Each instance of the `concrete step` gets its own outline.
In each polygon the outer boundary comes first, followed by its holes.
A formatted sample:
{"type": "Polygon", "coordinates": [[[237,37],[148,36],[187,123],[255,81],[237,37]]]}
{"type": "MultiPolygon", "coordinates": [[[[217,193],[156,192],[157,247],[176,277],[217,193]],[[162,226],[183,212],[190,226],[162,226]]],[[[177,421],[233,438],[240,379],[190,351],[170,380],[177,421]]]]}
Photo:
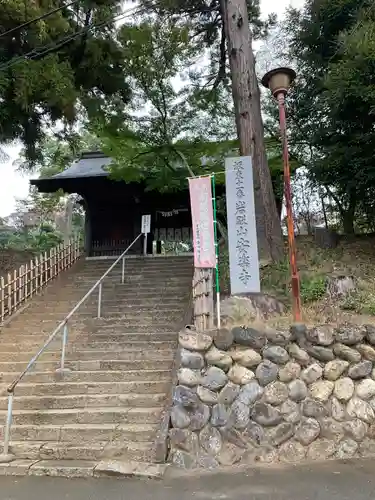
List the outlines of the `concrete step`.
{"type": "MultiPolygon", "coordinates": [[[[57,442],[61,441],[79,444],[98,441],[103,442],[119,442],[127,440],[138,442],[143,442],[152,441],[155,437],[158,429],[158,425],[152,424],[98,424],[94,425],[86,424],[58,425],[13,425],[11,435],[12,441],[50,441],[57,442]]],[[[0,432],[4,433],[4,428],[0,426],[0,432]]]]}
{"type": "MultiPolygon", "coordinates": [[[[128,349],[148,349],[152,348],[157,350],[172,349],[175,347],[175,343],[177,339],[177,335],[169,340],[162,341],[154,340],[152,337],[147,340],[130,340],[126,339],[124,334],[123,338],[118,338],[115,340],[106,338],[97,340],[91,336],[86,338],[80,336],[79,339],[69,342],[68,347],[70,348],[70,352],[90,349],[94,350],[117,351],[124,351],[128,349]]],[[[43,344],[43,340],[36,342],[31,340],[17,343],[0,343],[0,347],[4,352],[21,353],[24,351],[37,351],[39,347],[43,344]]],[[[61,339],[59,339],[49,344],[50,351],[53,351],[61,349],[61,339]]]]}
{"type": "MultiPolygon", "coordinates": [[[[147,370],[137,369],[125,371],[121,370],[103,371],[98,370],[94,371],[73,371],[62,374],[51,371],[40,372],[36,371],[32,371],[27,374],[23,380],[24,385],[35,384],[48,384],[62,381],[63,385],[75,382],[82,383],[89,383],[93,384],[98,383],[109,383],[114,385],[118,382],[130,384],[135,381],[140,381],[144,383],[151,381],[159,381],[155,383],[166,381],[170,382],[171,374],[169,369],[156,368],[147,370]]],[[[17,374],[16,372],[4,372],[0,374],[0,383],[8,385],[13,382],[17,374]]],[[[22,383],[17,386],[17,392],[19,387],[22,383]]]]}
{"type": "MultiPolygon", "coordinates": [[[[146,395],[166,393],[171,382],[165,378],[161,380],[155,378],[155,381],[144,381],[141,379],[133,381],[125,381],[117,382],[115,381],[81,382],[62,381],[58,382],[51,380],[46,383],[26,382],[22,382],[17,385],[16,394],[17,398],[27,396],[27,397],[42,396],[54,396],[67,395],[71,396],[78,395],[93,395],[110,394],[122,396],[131,394],[142,395],[146,395]]],[[[0,396],[6,396],[8,384],[1,383],[0,386],[0,396]]]]}
{"type": "MultiPolygon", "coordinates": [[[[157,407],[145,408],[123,408],[113,407],[80,409],[82,408],[64,409],[21,410],[18,409],[13,411],[13,423],[16,425],[45,425],[50,424],[57,425],[76,424],[74,423],[85,424],[107,424],[111,423],[136,424],[157,424],[160,420],[163,409],[163,404],[157,407]]],[[[5,422],[6,414],[6,410],[0,410],[0,420],[5,422]]]]}
{"type": "MultiPolygon", "coordinates": [[[[143,408],[156,407],[163,404],[166,398],[165,393],[147,394],[137,394],[133,393],[125,394],[94,394],[72,395],[59,395],[39,396],[18,396],[18,392],[14,400],[14,409],[27,410],[62,409],[97,408],[104,409],[108,407],[125,409],[130,408],[143,408]]],[[[0,397],[0,410],[6,410],[8,402],[8,397],[0,397]]]]}

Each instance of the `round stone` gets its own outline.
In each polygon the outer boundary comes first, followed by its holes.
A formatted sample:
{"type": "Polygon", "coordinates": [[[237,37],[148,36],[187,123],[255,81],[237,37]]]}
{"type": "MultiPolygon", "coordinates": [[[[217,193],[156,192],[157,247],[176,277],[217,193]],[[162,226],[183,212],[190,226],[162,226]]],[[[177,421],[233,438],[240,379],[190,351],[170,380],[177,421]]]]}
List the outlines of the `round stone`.
{"type": "Polygon", "coordinates": [[[208,422],[210,418],[210,410],[208,406],[202,403],[189,412],[190,420],[190,430],[194,431],[198,431],[202,429],[208,422]]]}
{"type": "Polygon", "coordinates": [[[282,444],[279,449],[279,458],[281,462],[288,463],[298,463],[304,460],[306,453],[305,447],[298,442],[293,441],[289,441],[282,444]]]}
{"type": "Polygon", "coordinates": [[[305,446],[307,446],[315,440],[319,436],[320,432],[320,426],[318,421],[313,418],[303,418],[298,426],[296,430],[295,437],[299,442],[305,446]]]}
{"type": "Polygon", "coordinates": [[[331,399],[331,411],[332,417],[336,420],[340,422],[345,420],[347,415],[346,414],[346,409],[344,405],[335,397],[333,396],[331,399]]]}
{"type": "Polygon", "coordinates": [[[365,344],[360,344],[355,346],[358,351],[365,359],[370,361],[373,362],[375,361],[375,349],[369,345],[365,344]]]}
{"type": "Polygon", "coordinates": [[[375,395],[375,381],[371,379],[364,379],[359,382],[356,388],[356,395],[360,398],[366,400],[373,398],[375,395]]]}
{"type": "Polygon", "coordinates": [[[306,384],[301,380],[297,379],[299,380],[294,380],[290,383],[288,387],[289,391],[289,396],[291,400],[298,402],[302,401],[307,397],[308,391],[306,384]]]}
{"type": "Polygon", "coordinates": [[[201,379],[201,385],[204,387],[209,389],[213,391],[218,391],[227,384],[228,378],[224,371],[217,367],[213,366],[208,368],[205,374],[201,379]]]}
{"type": "Polygon", "coordinates": [[[202,402],[209,405],[216,404],[218,401],[218,395],[217,393],[206,388],[201,386],[197,386],[197,394],[202,402]]]}
{"type": "Polygon", "coordinates": [[[288,390],[287,386],[283,383],[278,381],[275,381],[266,386],[264,393],[264,398],[265,402],[274,405],[279,405],[283,402],[288,398],[288,390]]]}
{"type": "Polygon", "coordinates": [[[211,348],[207,351],[205,355],[205,359],[208,365],[216,366],[220,368],[227,373],[232,364],[232,359],[227,352],[219,350],[215,346],[211,346],[211,348]]]}
{"type": "Polygon", "coordinates": [[[180,346],[190,351],[207,351],[211,347],[213,339],[208,335],[188,329],[185,329],[179,333],[179,342],[180,346]]]}
{"type": "Polygon", "coordinates": [[[197,352],[190,351],[182,348],[181,350],[180,348],[180,362],[181,366],[185,368],[189,368],[193,370],[199,370],[203,368],[204,366],[204,359],[201,353],[197,352]]]}
{"type": "Polygon", "coordinates": [[[170,443],[172,448],[177,448],[189,452],[194,452],[198,450],[198,436],[194,433],[187,429],[172,428],[169,432],[170,443]]]}
{"type": "Polygon", "coordinates": [[[285,364],[285,366],[280,368],[278,373],[278,377],[281,382],[286,382],[286,383],[296,379],[299,378],[301,372],[301,368],[299,364],[295,362],[291,361],[285,364]]]}
{"type": "Polygon", "coordinates": [[[303,381],[307,384],[311,384],[316,381],[322,377],[323,371],[322,367],[318,364],[317,363],[313,363],[313,364],[309,366],[305,369],[302,372],[301,377],[303,381]]]}
{"type": "Polygon", "coordinates": [[[304,349],[300,348],[297,344],[293,343],[288,346],[288,350],[291,357],[295,359],[301,366],[305,366],[309,364],[310,360],[310,358],[308,354],[304,349]]]}
{"type": "Polygon", "coordinates": [[[199,404],[199,398],[197,394],[190,388],[180,385],[175,388],[173,395],[173,400],[175,404],[180,405],[186,408],[193,408],[199,404]]]}
{"type": "Polygon", "coordinates": [[[328,400],[332,393],[334,388],[334,384],[332,381],[324,380],[319,380],[321,381],[314,382],[310,387],[310,393],[312,397],[313,398],[319,401],[324,402],[328,401],[328,400]]]}
{"type": "Polygon", "coordinates": [[[350,438],[358,442],[362,441],[366,435],[368,430],[368,425],[361,420],[359,419],[354,419],[354,420],[347,422],[344,423],[343,426],[345,432],[348,436],[350,438]]]}
{"type": "Polygon", "coordinates": [[[247,384],[242,387],[238,396],[238,400],[247,405],[251,405],[256,401],[261,398],[264,390],[255,379],[247,384]]]}
{"type": "Polygon", "coordinates": [[[339,443],[337,450],[336,456],[338,459],[342,459],[349,458],[354,456],[358,449],[358,443],[352,439],[348,439],[339,443]]]}
{"type": "Polygon", "coordinates": [[[190,424],[190,418],[188,414],[183,407],[177,406],[179,405],[175,405],[172,407],[171,414],[171,422],[173,427],[181,429],[187,428],[190,424]]]}
{"type": "Polygon", "coordinates": [[[233,361],[247,368],[252,368],[257,366],[262,361],[262,357],[259,353],[252,349],[242,349],[238,348],[236,349],[232,349],[227,353],[232,357],[233,361]]]}
{"type": "Polygon", "coordinates": [[[353,418],[358,418],[369,424],[373,423],[375,416],[374,411],[370,405],[366,402],[354,396],[348,403],[346,409],[349,416],[353,418]]]}
{"type": "Polygon", "coordinates": [[[249,422],[250,418],[250,407],[244,404],[239,401],[235,401],[231,406],[229,419],[234,428],[238,430],[242,430],[246,428],[249,422]]]}
{"type": "Polygon", "coordinates": [[[185,386],[190,387],[194,387],[198,385],[200,381],[200,375],[192,370],[188,368],[180,368],[178,371],[177,375],[179,383],[185,386]]]}
{"type": "Polygon", "coordinates": [[[373,345],[375,345],[375,327],[374,325],[366,324],[368,325],[364,325],[364,327],[366,334],[366,338],[369,343],[373,345]]]}
{"type": "Polygon", "coordinates": [[[270,360],[265,360],[259,364],[256,370],[255,374],[261,386],[265,386],[273,381],[277,380],[278,370],[278,366],[270,360]]]}
{"type": "Polygon", "coordinates": [[[306,345],[305,347],[308,353],[313,357],[320,361],[325,362],[331,361],[335,359],[332,349],[329,348],[316,345],[306,345]]]}
{"type": "Polygon", "coordinates": [[[274,446],[278,446],[286,441],[291,438],[294,434],[294,426],[290,423],[284,422],[273,428],[272,428],[268,435],[270,443],[274,445],[274,446]]]}
{"type": "Polygon", "coordinates": [[[295,424],[299,422],[301,418],[300,408],[298,404],[295,402],[290,400],[286,400],[280,407],[280,412],[282,415],[285,421],[295,424]]]}
{"type": "Polygon", "coordinates": [[[335,359],[335,360],[329,362],[325,365],[324,372],[324,377],[329,380],[332,381],[336,381],[345,371],[348,367],[349,366],[349,362],[344,360],[339,359],[335,359]]]}
{"type": "Polygon", "coordinates": [[[211,422],[212,426],[217,427],[223,427],[228,423],[229,417],[229,413],[226,406],[223,404],[217,404],[212,407],[211,420],[211,422]]]}
{"type": "Polygon", "coordinates": [[[220,432],[215,428],[208,425],[202,429],[199,434],[199,440],[200,444],[205,451],[211,455],[216,455],[220,452],[222,445],[222,440],[220,432]]]}
{"type": "Polygon", "coordinates": [[[291,335],[294,340],[298,340],[305,337],[307,330],[307,326],[303,323],[293,323],[290,327],[290,331],[291,335]]]}
{"type": "Polygon", "coordinates": [[[213,342],[214,344],[218,349],[225,350],[229,349],[232,345],[234,340],[233,335],[231,329],[225,328],[220,328],[214,332],[213,338],[213,342]]]}
{"type": "Polygon", "coordinates": [[[354,384],[352,380],[348,377],[338,379],[335,383],[334,392],[334,396],[340,401],[347,402],[353,396],[354,392],[354,384]]]}
{"type": "Polygon", "coordinates": [[[364,337],[366,332],[363,326],[348,324],[344,325],[340,325],[336,330],[336,341],[343,344],[348,345],[354,345],[361,342],[364,337]]]}
{"type": "Polygon", "coordinates": [[[338,343],[333,346],[333,348],[334,354],[339,357],[351,363],[357,363],[361,361],[361,355],[358,351],[343,344],[339,343],[338,343]]]}
{"type": "Polygon", "coordinates": [[[361,444],[360,442],[359,448],[359,452],[362,457],[374,456],[375,454],[375,443],[374,439],[369,438],[365,438],[361,444]]]}
{"type": "Polygon", "coordinates": [[[253,420],[259,424],[265,426],[265,427],[274,426],[280,423],[282,419],[282,415],[281,415],[280,411],[273,407],[273,406],[263,402],[256,402],[252,409],[251,415],[253,420]]]}
{"type": "Polygon", "coordinates": [[[307,340],[313,344],[324,346],[328,346],[332,344],[334,340],[334,328],[329,325],[321,325],[314,328],[307,330],[306,335],[307,340]]]}
{"type": "Polygon", "coordinates": [[[254,372],[248,369],[243,366],[236,363],[230,369],[228,373],[228,377],[233,383],[241,385],[244,385],[250,382],[255,377],[254,372]]]}
{"type": "Polygon", "coordinates": [[[308,398],[303,401],[302,406],[302,412],[304,416],[308,417],[312,417],[318,419],[328,415],[328,411],[322,403],[318,401],[308,398]]]}
{"type": "Polygon", "coordinates": [[[323,461],[330,458],[334,455],[335,451],[335,444],[331,440],[322,438],[324,439],[318,439],[311,443],[307,451],[307,458],[311,460],[323,461]]]}
{"type": "Polygon", "coordinates": [[[234,341],[234,343],[251,347],[255,349],[261,349],[265,345],[267,340],[264,333],[254,328],[246,327],[234,327],[232,330],[234,341]]]}
{"type": "Polygon", "coordinates": [[[371,361],[366,360],[361,362],[360,362],[351,366],[350,367],[348,371],[348,376],[353,379],[355,380],[363,378],[369,376],[372,370],[372,365],[371,361]]]}
{"type": "Polygon", "coordinates": [[[190,469],[194,469],[197,467],[196,454],[194,453],[191,454],[185,451],[179,449],[175,449],[171,451],[171,463],[175,466],[179,468],[190,470],[190,469]]]}
{"type": "Polygon", "coordinates": [[[265,433],[262,427],[257,423],[251,420],[250,421],[247,427],[247,435],[252,444],[259,446],[264,444],[266,440],[265,433]]]}
{"type": "Polygon", "coordinates": [[[230,381],[226,384],[226,385],[220,392],[219,396],[218,397],[218,402],[221,403],[228,405],[231,405],[240,393],[240,386],[230,381]]]}
{"type": "Polygon", "coordinates": [[[273,346],[265,347],[263,350],[263,357],[277,364],[285,364],[289,359],[289,354],[283,347],[275,345],[277,346],[273,346]]]}
{"type": "Polygon", "coordinates": [[[320,424],[320,429],[321,429],[320,433],[321,437],[329,439],[337,443],[342,439],[344,435],[343,424],[340,422],[338,422],[333,419],[329,417],[321,418],[319,422],[320,424]]]}
{"type": "Polygon", "coordinates": [[[276,330],[272,328],[268,327],[265,330],[265,334],[267,339],[270,344],[274,344],[278,345],[283,346],[287,345],[290,342],[292,335],[289,331],[276,330]]]}

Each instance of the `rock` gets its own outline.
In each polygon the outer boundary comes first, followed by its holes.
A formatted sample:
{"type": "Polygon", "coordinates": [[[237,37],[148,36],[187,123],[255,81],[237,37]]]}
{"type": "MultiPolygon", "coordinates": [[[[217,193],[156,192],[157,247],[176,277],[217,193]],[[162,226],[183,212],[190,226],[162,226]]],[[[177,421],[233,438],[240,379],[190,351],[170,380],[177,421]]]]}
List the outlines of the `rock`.
{"type": "Polygon", "coordinates": [[[282,415],[285,421],[295,424],[299,422],[301,418],[300,410],[299,405],[295,402],[290,400],[286,400],[280,407],[280,412],[282,415]]]}
{"type": "Polygon", "coordinates": [[[303,418],[297,428],[295,434],[295,439],[305,446],[307,446],[315,440],[319,436],[320,432],[320,426],[318,421],[313,418],[303,418]]]}
{"type": "Polygon", "coordinates": [[[326,380],[319,380],[321,381],[314,382],[310,387],[310,393],[313,399],[323,402],[329,401],[328,400],[332,393],[334,388],[334,384],[332,381],[326,380]]]}
{"type": "Polygon", "coordinates": [[[335,451],[335,444],[331,440],[322,438],[324,439],[318,439],[311,443],[307,451],[307,458],[311,460],[323,461],[330,458],[334,455],[335,451]]]}
{"type": "Polygon", "coordinates": [[[260,399],[263,394],[264,390],[255,379],[242,387],[238,396],[238,401],[239,401],[247,405],[251,405],[252,404],[259,399],[260,399]]]}
{"type": "Polygon", "coordinates": [[[345,420],[346,418],[346,409],[340,402],[336,397],[332,397],[331,400],[331,411],[332,417],[336,420],[340,422],[345,420]]]}
{"type": "Polygon", "coordinates": [[[285,346],[289,343],[292,336],[290,332],[288,331],[278,331],[269,327],[268,326],[265,330],[265,334],[267,339],[270,344],[280,345],[281,346],[285,346]]]}
{"type": "Polygon", "coordinates": [[[303,381],[307,384],[311,384],[316,381],[322,377],[323,371],[322,367],[316,363],[314,363],[302,371],[301,377],[303,381]]]}
{"type": "Polygon", "coordinates": [[[217,427],[223,427],[228,423],[229,417],[229,413],[225,405],[223,404],[217,404],[212,407],[211,422],[212,426],[217,427]]]}
{"type": "Polygon", "coordinates": [[[197,457],[197,467],[200,468],[207,470],[211,470],[216,469],[219,465],[218,461],[212,455],[201,452],[197,457]]]}
{"type": "Polygon", "coordinates": [[[231,407],[229,416],[230,422],[236,430],[242,430],[246,428],[249,422],[250,416],[250,407],[244,404],[239,401],[235,401],[231,407]]]}
{"type": "Polygon", "coordinates": [[[265,386],[271,382],[277,379],[278,371],[278,366],[270,360],[266,360],[259,364],[256,370],[255,374],[261,386],[265,386]]]}
{"type": "Polygon", "coordinates": [[[175,388],[173,396],[173,401],[177,404],[182,406],[185,408],[192,408],[200,404],[199,398],[195,392],[191,389],[184,386],[180,385],[175,388]]]}
{"type": "Polygon", "coordinates": [[[181,429],[187,428],[190,424],[190,418],[185,409],[180,406],[176,405],[175,404],[172,408],[171,413],[171,422],[173,427],[181,429]]]}
{"type": "Polygon", "coordinates": [[[216,404],[218,401],[218,395],[217,393],[206,388],[198,385],[197,390],[197,394],[202,402],[206,404],[211,405],[216,404]]]}
{"type": "Polygon", "coordinates": [[[281,462],[288,463],[298,463],[304,460],[306,453],[306,449],[298,442],[293,441],[289,441],[284,443],[280,446],[279,453],[279,458],[281,462]]]}
{"type": "Polygon", "coordinates": [[[212,347],[207,351],[205,355],[205,359],[208,365],[216,366],[220,368],[224,371],[227,372],[232,365],[232,359],[230,355],[224,351],[221,351],[214,346],[210,346],[212,347]]]}
{"type": "Polygon", "coordinates": [[[310,358],[308,354],[305,350],[300,348],[297,344],[290,344],[288,347],[288,351],[291,357],[297,361],[298,361],[301,366],[305,366],[309,364],[310,360],[310,358]]]}
{"type": "Polygon", "coordinates": [[[228,377],[233,383],[241,385],[244,385],[250,382],[255,377],[254,372],[236,363],[231,368],[228,373],[228,377]]]}
{"type": "Polygon", "coordinates": [[[262,357],[259,353],[252,349],[242,349],[236,348],[238,349],[232,349],[227,353],[232,357],[233,361],[239,364],[248,368],[256,367],[262,361],[262,357]]]}
{"type": "Polygon", "coordinates": [[[365,359],[370,361],[373,362],[375,361],[375,349],[372,347],[366,344],[359,344],[355,346],[358,351],[365,359]]]}
{"type": "Polygon", "coordinates": [[[215,346],[219,349],[224,350],[228,350],[232,345],[234,341],[232,330],[228,328],[222,328],[215,330],[213,337],[213,342],[215,346]]]}
{"type": "Polygon", "coordinates": [[[199,434],[199,440],[200,444],[205,451],[209,454],[214,456],[220,452],[222,445],[222,440],[220,432],[215,428],[208,425],[202,429],[199,434]]]}
{"type": "Polygon", "coordinates": [[[313,357],[318,360],[324,362],[332,361],[335,357],[333,353],[332,349],[320,346],[307,344],[305,346],[306,351],[313,357]]]}
{"type": "Polygon", "coordinates": [[[263,445],[266,441],[265,433],[262,427],[257,423],[253,421],[250,421],[247,427],[247,435],[250,439],[251,443],[257,446],[263,445]]]}
{"type": "Polygon", "coordinates": [[[198,435],[186,429],[182,429],[172,428],[169,432],[169,437],[172,448],[178,448],[185,451],[195,453],[198,449],[199,444],[198,441],[198,435]]]}
{"type": "Polygon", "coordinates": [[[179,333],[179,343],[181,347],[190,351],[207,351],[211,347],[212,343],[212,339],[210,336],[203,333],[194,331],[189,329],[185,329],[179,333]]]}
{"type": "Polygon", "coordinates": [[[242,434],[237,430],[231,427],[226,426],[224,427],[219,428],[219,430],[222,436],[223,441],[225,441],[234,445],[239,448],[246,449],[247,447],[247,443],[244,438],[242,434]]]}
{"type": "Polygon", "coordinates": [[[367,457],[375,455],[375,442],[373,439],[367,438],[359,445],[359,452],[362,457],[367,457]]]}
{"type": "Polygon", "coordinates": [[[334,277],[329,277],[327,285],[327,292],[331,299],[344,298],[349,295],[353,293],[357,288],[354,276],[332,276],[334,277]]]}
{"type": "Polygon", "coordinates": [[[295,379],[299,378],[301,372],[301,368],[299,364],[295,362],[291,361],[285,364],[285,366],[280,368],[278,373],[278,377],[281,382],[289,382],[295,379]]]}
{"type": "Polygon", "coordinates": [[[333,347],[334,354],[339,357],[352,363],[357,363],[361,361],[361,356],[359,352],[352,348],[340,343],[336,343],[333,347]]]}
{"type": "Polygon", "coordinates": [[[180,362],[181,366],[185,368],[189,368],[193,370],[199,370],[203,368],[204,366],[204,359],[201,353],[190,351],[182,348],[180,351],[180,362]]]}
{"type": "Polygon", "coordinates": [[[248,297],[244,296],[231,296],[221,301],[221,311],[223,323],[228,324],[251,324],[255,319],[260,320],[268,319],[269,317],[281,315],[284,311],[284,305],[274,297],[264,294],[258,293],[260,294],[250,294],[248,297]]]}
{"type": "Polygon", "coordinates": [[[282,418],[280,411],[275,408],[271,405],[261,402],[256,402],[252,409],[251,415],[253,420],[259,424],[265,426],[265,427],[274,426],[281,422],[282,418]]]}
{"type": "Polygon", "coordinates": [[[333,392],[336,397],[339,401],[343,401],[346,402],[353,396],[354,390],[354,384],[352,380],[348,377],[338,379],[335,383],[334,392],[333,392]]]}
{"type": "Polygon", "coordinates": [[[346,409],[349,416],[353,418],[357,417],[370,425],[374,420],[375,416],[374,411],[368,403],[358,398],[354,397],[348,402],[346,409]]]}
{"type": "Polygon", "coordinates": [[[358,442],[361,442],[364,438],[365,437],[368,430],[368,425],[361,420],[359,419],[354,419],[354,420],[347,422],[344,423],[343,426],[345,432],[349,437],[349,438],[353,439],[358,442]]]}
{"type": "Polygon", "coordinates": [[[273,346],[265,347],[263,350],[263,357],[277,364],[285,364],[289,359],[289,354],[283,347],[275,345],[277,346],[273,346]]]}
{"type": "Polygon", "coordinates": [[[303,323],[295,323],[290,326],[290,330],[291,336],[293,340],[298,340],[305,337],[307,330],[307,326],[303,323]]]}
{"type": "Polygon", "coordinates": [[[292,424],[285,422],[280,424],[269,432],[269,440],[272,445],[277,446],[283,443],[289,439],[294,435],[294,428],[292,424]]]}
{"type": "Polygon", "coordinates": [[[325,365],[324,372],[324,377],[329,380],[332,381],[336,381],[345,371],[348,367],[349,366],[349,362],[344,360],[339,359],[335,359],[335,360],[329,362],[325,365]]]}
{"type": "Polygon", "coordinates": [[[221,391],[218,397],[218,402],[227,405],[231,405],[240,393],[240,386],[230,381],[226,384],[226,385],[221,391]]]}
{"type": "Polygon", "coordinates": [[[189,453],[182,450],[176,449],[171,451],[171,463],[176,467],[189,470],[197,467],[196,454],[192,455],[189,453]]]}
{"type": "Polygon", "coordinates": [[[331,418],[321,418],[320,421],[320,433],[321,437],[329,439],[337,443],[342,439],[344,435],[343,424],[338,422],[331,418]]]}
{"type": "Polygon", "coordinates": [[[228,443],[224,443],[219,454],[217,455],[217,459],[221,465],[226,466],[231,466],[239,462],[244,454],[244,450],[237,447],[232,444],[228,443]]]}
{"type": "Polygon", "coordinates": [[[343,344],[348,345],[354,345],[358,343],[362,342],[366,332],[364,327],[356,325],[345,324],[339,326],[336,330],[336,341],[343,344]]]}
{"type": "Polygon", "coordinates": [[[200,375],[188,368],[180,368],[177,373],[177,375],[179,383],[185,386],[189,387],[193,387],[198,385],[200,381],[200,375]]]}
{"type": "Polygon", "coordinates": [[[365,379],[360,381],[356,388],[356,395],[360,398],[366,400],[373,398],[375,395],[375,381],[371,379],[365,379]]]}
{"type": "Polygon", "coordinates": [[[241,465],[252,465],[260,463],[273,463],[277,462],[277,452],[274,446],[266,445],[261,447],[252,447],[247,450],[244,455],[241,461],[241,465]]]}
{"type": "Polygon", "coordinates": [[[347,439],[338,444],[336,456],[338,459],[342,459],[349,458],[354,456],[358,449],[358,443],[355,441],[351,439],[347,439]]]}
{"type": "Polygon", "coordinates": [[[297,379],[299,380],[294,380],[288,385],[289,395],[290,399],[297,402],[303,401],[307,396],[308,392],[306,384],[301,380],[297,379]]]}
{"type": "Polygon", "coordinates": [[[366,338],[369,343],[373,345],[375,345],[375,326],[373,325],[368,324],[364,326],[366,338]]]}
{"type": "Polygon", "coordinates": [[[327,346],[331,345],[334,341],[334,328],[329,325],[321,325],[306,331],[306,336],[307,340],[313,344],[315,344],[323,346],[327,346]]]}
{"type": "Polygon", "coordinates": [[[328,415],[328,411],[321,402],[313,400],[308,398],[303,401],[302,406],[302,412],[304,416],[308,417],[312,417],[318,419],[328,415]]]}
{"type": "Polygon", "coordinates": [[[193,411],[189,414],[191,422],[190,423],[190,430],[194,431],[198,431],[202,429],[208,422],[210,418],[210,410],[208,406],[202,403],[198,407],[193,409],[193,411]]]}
{"type": "Polygon", "coordinates": [[[234,342],[240,345],[244,345],[256,349],[261,349],[265,345],[267,340],[264,333],[253,328],[239,327],[233,327],[232,331],[234,339],[234,342]]]}
{"type": "Polygon", "coordinates": [[[288,391],[287,386],[283,383],[278,381],[274,381],[267,386],[264,391],[263,395],[265,402],[274,405],[279,405],[283,402],[288,398],[288,391]]]}
{"type": "Polygon", "coordinates": [[[208,368],[205,374],[201,379],[201,385],[204,387],[209,389],[213,391],[218,391],[227,384],[228,378],[224,371],[217,367],[213,366],[208,368]]]}
{"type": "Polygon", "coordinates": [[[372,365],[371,361],[366,360],[355,364],[351,366],[350,367],[348,371],[348,376],[353,379],[355,380],[359,379],[364,378],[370,375],[372,369],[372,365]]]}

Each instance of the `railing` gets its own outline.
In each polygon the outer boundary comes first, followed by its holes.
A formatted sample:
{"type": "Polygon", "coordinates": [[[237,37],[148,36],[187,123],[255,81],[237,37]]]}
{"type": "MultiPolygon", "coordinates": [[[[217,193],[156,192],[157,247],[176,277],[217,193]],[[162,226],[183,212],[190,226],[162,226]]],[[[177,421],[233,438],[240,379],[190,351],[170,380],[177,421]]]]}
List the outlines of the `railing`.
{"type": "Polygon", "coordinates": [[[193,298],[194,324],[197,330],[203,331],[212,329],[214,325],[214,311],[213,288],[213,269],[199,268],[195,268],[194,273],[192,286],[193,298]]]}
{"type": "Polygon", "coordinates": [[[45,252],[36,257],[29,262],[3,277],[0,278],[0,325],[5,318],[12,315],[27,300],[37,293],[64,270],[72,266],[80,256],[80,240],[78,236],[70,240],[66,245],[62,244],[52,248],[49,252],[45,252]]]}
{"type": "Polygon", "coordinates": [[[30,361],[25,369],[12,383],[7,389],[8,395],[8,403],[7,418],[5,428],[3,453],[0,457],[0,462],[11,461],[14,457],[9,452],[10,433],[12,424],[13,404],[14,393],[15,389],[18,384],[28,372],[38,359],[61,330],[63,330],[62,341],[62,346],[60,366],[56,371],[59,372],[69,371],[65,369],[65,362],[66,348],[68,340],[68,322],[85,301],[89,298],[96,289],[98,289],[98,295],[97,318],[101,318],[102,294],[102,282],[121,260],[122,264],[121,283],[125,282],[125,263],[126,255],[129,250],[138,240],[142,234],[141,232],[134,240],[115,261],[101,277],[97,281],[85,295],[76,305],[50,335],[47,340],[37,353],[30,361]]]}

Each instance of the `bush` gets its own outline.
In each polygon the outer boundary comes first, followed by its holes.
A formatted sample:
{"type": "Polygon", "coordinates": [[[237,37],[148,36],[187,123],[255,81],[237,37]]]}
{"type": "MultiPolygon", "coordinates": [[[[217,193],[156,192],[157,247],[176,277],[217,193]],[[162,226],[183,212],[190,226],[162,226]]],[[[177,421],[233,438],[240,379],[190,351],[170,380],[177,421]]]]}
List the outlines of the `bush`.
{"type": "Polygon", "coordinates": [[[301,298],[304,303],[314,302],[322,298],[326,294],[327,278],[322,275],[315,275],[313,276],[305,276],[301,277],[301,281],[300,285],[301,289],[301,298]]]}

